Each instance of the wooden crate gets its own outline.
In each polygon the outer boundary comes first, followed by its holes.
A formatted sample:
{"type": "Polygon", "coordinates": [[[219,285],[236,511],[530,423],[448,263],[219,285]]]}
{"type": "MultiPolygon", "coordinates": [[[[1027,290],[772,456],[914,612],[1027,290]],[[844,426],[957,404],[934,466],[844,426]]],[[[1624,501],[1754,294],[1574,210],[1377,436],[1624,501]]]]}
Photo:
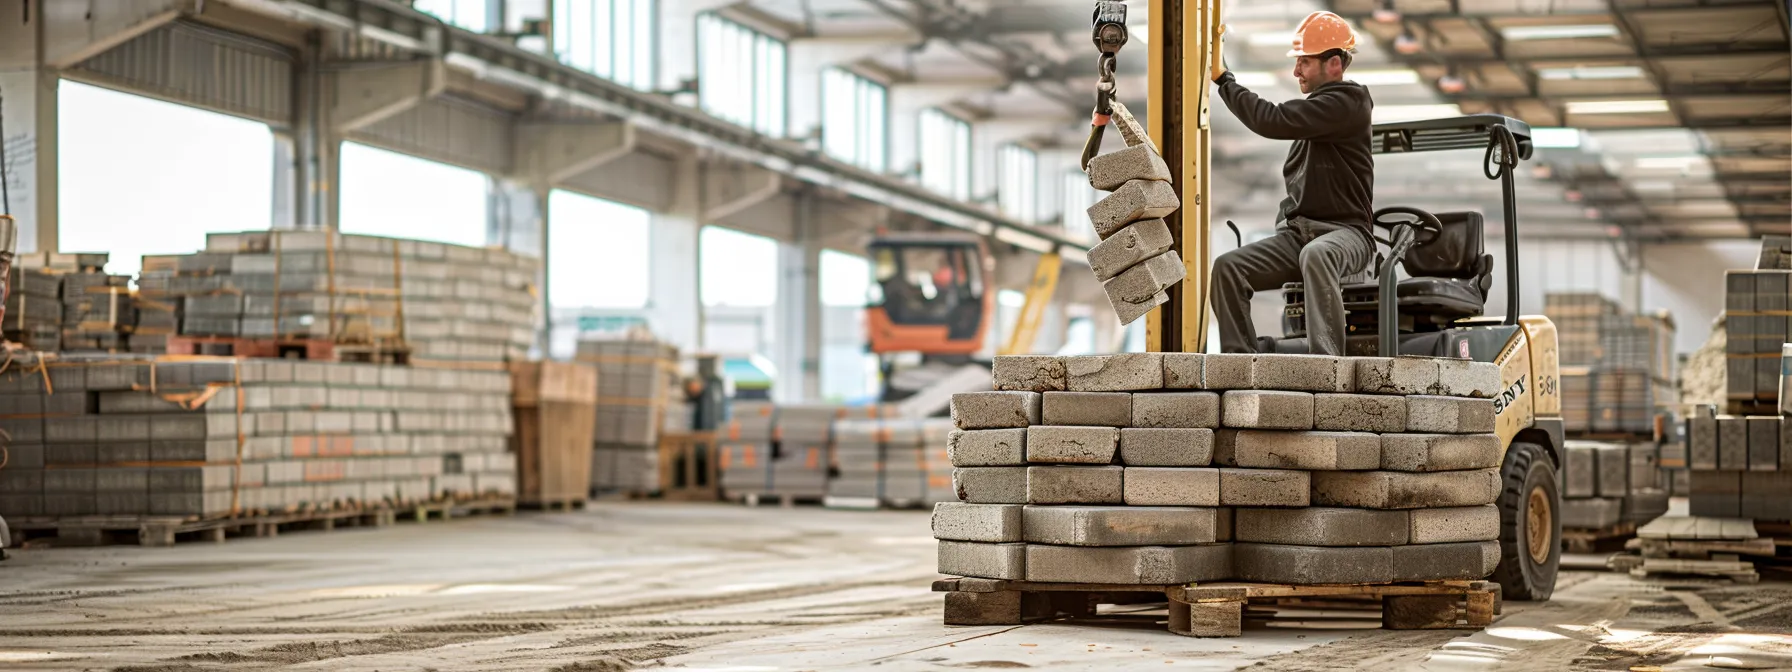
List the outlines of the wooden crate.
{"type": "Polygon", "coordinates": [[[687,434],[661,433],[658,446],[660,483],[659,494],[664,499],[679,501],[719,501],[721,494],[718,463],[717,438],[715,432],[696,432],[687,434]]]}
{"type": "Polygon", "coordinates": [[[513,412],[515,428],[511,443],[517,462],[518,502],[530,506],[552,506],[584,501],[588,497],[596,416],[596,368],[589,365],[567,362],[512,362],[510,366],[513,385],[513,412]]]}

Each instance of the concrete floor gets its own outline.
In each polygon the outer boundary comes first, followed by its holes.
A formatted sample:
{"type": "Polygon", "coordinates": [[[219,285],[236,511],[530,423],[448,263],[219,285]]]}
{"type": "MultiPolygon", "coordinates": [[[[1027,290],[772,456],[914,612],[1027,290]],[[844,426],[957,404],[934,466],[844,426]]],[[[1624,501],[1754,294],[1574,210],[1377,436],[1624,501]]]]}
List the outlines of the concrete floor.
{"type": "Polygon", "coordinates": [[[658,665],[690,671],[1021,668],[1333,670],[1337,669],[1624,670],[1792,667],[1792,583],[1734,586],[1724,582],[1644,583],[1610,573],[1565,572],[1554,601],[1540,605],[1509,603],[1495,626],[1480,632],[1254,628],[1238,639],[1198,640],[1171,635],[1147,613],[1118,622],[991,627],[942,627],[939,595],[929,592],[934,549],[924,512],[858,512],[688,504],[616,503],[573,513],[470,519],[149,549],[130,547],[27,550],[0,565],[0,668],[166,671],[279,669],[348,670],[615,670],[658,665]]]}

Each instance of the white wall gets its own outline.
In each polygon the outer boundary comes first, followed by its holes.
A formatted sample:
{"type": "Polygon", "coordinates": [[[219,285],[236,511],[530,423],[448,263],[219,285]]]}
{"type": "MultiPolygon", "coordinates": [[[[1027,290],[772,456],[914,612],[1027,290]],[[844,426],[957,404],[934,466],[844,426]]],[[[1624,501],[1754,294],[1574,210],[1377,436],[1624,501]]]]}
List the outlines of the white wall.
{"type": "Polygon", "coordinates": [[[1708,337],[1711,323],[1722,312],[1724,305],[1724,270],[1753,268],[1758,258],[1760,246],[1759,240],[1726,240],[1698,243],[1677,243],[1649,245],[1643,251],[1642,291],[1645,310],[1665,309],[1672,313],[1676,322],[1676,352],[1687,353],[1696,350],[1708,337]]]}

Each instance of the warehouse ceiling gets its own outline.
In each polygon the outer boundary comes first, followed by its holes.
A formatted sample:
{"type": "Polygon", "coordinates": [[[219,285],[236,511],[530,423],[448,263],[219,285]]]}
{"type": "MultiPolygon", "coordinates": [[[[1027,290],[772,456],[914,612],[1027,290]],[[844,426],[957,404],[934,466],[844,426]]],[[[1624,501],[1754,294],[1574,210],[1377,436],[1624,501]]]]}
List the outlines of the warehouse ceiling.
{"type": "MultiPolygon", "coordinates": [[[[1626,237],[1643,240],[1752,236],[1792,228],[1792,81],[1785,4],[1772,0],[1289,0],[1227,4],[1228,60],[1241,81],[1271,100],[1298,97],[1284,56],[1293,26],[1310,11],[1329,8],[1352,20],[1365,40],[1351,75],[1374,92],[1378,122],[1494,111],[1540,126],[1540,152],[1521,176],[1519,208],[1524,235],[1542,237],[1626,237]]],[[[751,0],[734,8],[783,25],[798,39],[918,33],[927,39],[862,60],[855,68],[891,84],[984,82],[950,107],[975,119],[1064,119],[1028,139],[1040,148],[1080,147],[1094,80],[1094,51],[1088,40],[1090,2],[1078,0],[751,0]]],[[[1282,195],[1279,171],[1286,144],[1257,138],[1215,106],[1215,216],[1235,219],[1246,228],[1266,228],[1282,195]]],[[[1477,152],[1383,157],[1378,163],[1377,203],[1500,214],[1498,189],[1483,178],[1477,152]]],[[[1144,110],[1146,4],[1129,2],[1135,39],[1120,55],[1120,95],[1136,110],[1144,110]]]]}

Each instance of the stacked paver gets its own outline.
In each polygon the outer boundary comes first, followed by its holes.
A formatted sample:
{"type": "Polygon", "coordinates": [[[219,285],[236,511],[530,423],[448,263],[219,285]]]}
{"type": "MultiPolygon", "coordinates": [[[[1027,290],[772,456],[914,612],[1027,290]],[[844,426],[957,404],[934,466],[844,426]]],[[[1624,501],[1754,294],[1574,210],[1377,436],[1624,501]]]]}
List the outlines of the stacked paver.
{"type": "Polygon", "coordinates": [[[1627,313],[1616,301],[1594,293],[1553,293],[1546,295],[1545,314],[1557,325],[1564,428],[1571,434],[1652,434],[1656,414],[1677,404],[1674,370],[1674,322],[1668,314],[1639,315],[1627,313]]]}
{"type": "Polygon", "coordinates": [[[779,405],[775,417],[775,442],[767,493],[782,498],[819,501],[827,495],[833,458],[832,431],[835,420],[846,417],[848,409],[844,406],[828,404],[779,405]]]}
{"type": "Polygon", "coordinates": [[[836,420],[833,427],[833,446],[834,474],[828,485],[826,505],[853,508],[872,508],[879,507],[908,508],[931,502],[928,497],[930,473],[923,445],[924,433],[920,421],[902,418],[848,419],[836,420]]]}
{"type": "Polygon", "coordinates": [[[1125,149],[1092,158],[1087,169],[1091,186],[1098,190],[1112,192],[1087,209],[1094,230],[1102,241],[1089,250],[1087,257],[1096,278],[1101,281],[1121,323],[1127,324],[1169,300],[1165,290],[1185,278],[1186,268],[1173,246],[1174,239],[1163,217],[1172,214],[1181,206],[1172,184],[1171,172],[1146,133],[1121,104],[1116,104],[1113,119],[1127,145],[1125,149]]]}
{"type": "Polygon", "coordinates": [[[0,470],[0,516],[64,518],[93,515],[210,518],[238,514],[406,504],[479,495],[514,498],[515,462],[506,445],[511,432],[510,383],[507,372],[425,369],[360,364],[198,358],[156,359],[122,355],[82,358],[18,367],[0,376],[0,427],[8,434],[6,467],[0,470]]]}
{"type": "MultiPolygon", "coordinates": [[[[138,323],[138,303],[129,287],[130,276],[106,274],[102,269],[109,259],[105,253],[52,253],[40,252],[23,255],[14,260],[10,273],[4,329],[6,338],[39,352],[107,353],[127,350],[138,323]]],[[[145,343],[153,343],[153,336],[145,333],[145,343]]]]}
{"type": "Polygon", "coordinates": [[[1609,442],[1567,441],[1565,447],[1564,463],[1559,473],[1562,504],[1561,522],[1563,527],[1594,530],[1610,528],[1621,523],[1644,523],[1667,512],[1669,498],[1667,477],[1660,464],[1660,449],[1655,443],[1642,441],[1627,443],[1609,442]]]}
{"type": "Polygon", "coordinates": [[[1771,521],[1792,521],[1792,415],[1762,416],[1718,415],[1712,406],[1697,406],[1687,422],[1691,494],[1689,512],[1694,516],[1742,518],[1771,521]]]}
{"type": "Polygon", "coordinates": [[[730,406],[730,420],[718,431],[717,448],[717,463],[723,496],[736,500],[748,494],[758,495],[769,491],[775,407],[771,402],[753,401],[733,401],[730,406]]]}
{"type": "Polygon", "coordinates": [[[1730,404],[1770,410],[1776,408],[1780,397],[1780,358],[1783,345],[1792,342],[1792,270],[1731,270],[1726,273],[1726,376],[1727,398],[1730,404]]]}
{"type": "Polygon", "coordinates": [[[647,493],[658,491],[661,483],[659,445],[661,433],[674,404],[682,404],[683,396],[678,384],[679,351],[676,346],[646,337],[583,340],[578,343],[576,359],[597,366],[597,414],[592,473],[593,490],[647,493]]]}
{"type": "Polygon", "coordinates": [[[346,344],[402,344],[410,347],[412,360],[445,362],[517,360],[525,358],[533,338],[536,299],[534,289],[540,261],[499,249],[469,247],[421,241],[309,231],[257,232],[209,234],[205,251],[188,255],[145,256],[139,287],[145,298],[179,306],[181,335],[267,339],[327,339],[346,344]]]}
{"type": "Polygon", "coordinates": [[[993,373],[996,391],[955,395],[950,448],[959,502],[937,505],[933,521],[942,574],[1046,582],[1166,584],[1223,579],[1299,584],[1482,578],[1493,572],[1499,557],[1500,446],[1491,396],[1501,385],[1497,366],[1460,360],[1425,358],[1343,358],[1301,355],[1137,354],[1085,357],[997,357],[993,373]]]}

